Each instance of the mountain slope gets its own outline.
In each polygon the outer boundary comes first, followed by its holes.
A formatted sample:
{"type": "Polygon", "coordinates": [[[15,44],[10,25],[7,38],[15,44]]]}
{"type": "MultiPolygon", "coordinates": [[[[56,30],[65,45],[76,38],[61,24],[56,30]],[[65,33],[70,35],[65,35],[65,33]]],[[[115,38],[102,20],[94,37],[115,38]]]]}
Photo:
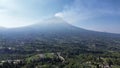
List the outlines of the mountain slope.
{"type": "Polygon", "coordinates": [[[59,18],[53,17],[55,18],[51,18],[41,22],[41,23],[34,24],[30,26],[18,28],[7,29],[3,30],[2,28],[3,32],[0,32],[6,35],[9,35],[7,34],[12,35],[10,34],[14,35],[14,34],[18,35],[22,35],[27,34],[27,35],[31,34],[35,35],[33,34],[49,34],[47,35],[52,34],[65,34],[69,35],[72,34],[72,35],[74,34],[77,35],[75,34],[79,35],[79,34],[83,35],[81,34],[85,35],[85,34],[89,35],[93,34],[100,35],[98,34],[103,35],[101,34],[106,35],[111,36],[109,35],[120,36],[118,34],[114,34],[110,33],[99,32],[87,30],[73,26],[74,25],[69,24],[63,20],[59,18]]]}
{"type": "Polygon", "coordinates": [[[81,29],[83,28],[78,28],[69,24],[61,19],[59,18],[53,18],[49,19],[45,21],[41,22],[43,23],[38,23],[30,26],[19,28],[7,29],[2,32],[0,32],[7,36],[12,37],[19,36],[23,36],[24,38],[24,35],[28,35],[26,36],[32,35],[32,38],[35,34],[35,36],[38,35],[42,34],[47,35],[55,35],[53,34],[60,35],[60,34],[67,35],[71,35],[72,34],[73,35],[74,34],[87,32],[89,30],[81,29]]]}
{"type": "Polygon", "coordinates": [[[66,43],[72,45],[77,45],[75,44],[81,45],[79,44],[91,47],[93,47],[93,45],[95,45],[94,47],[104,48],[105,47],[107,48],[120,47],[119,45],[120,39],[120,35],[118,34],[107,33],[101,32],[92,31],[80,28],[74,26],[69,24],[63,20],[59,18],[51,18],[36,24],[30,26],[18,28],[6,29],[0,32],[0,37],[1,35],[0,41],[1,39],[0,44],[2,46],[14,46],[18,45],[18,46],[24,43],[24,45],[30,45],[35,46],[36,43],[41,43],[42,41],[42,44],[47,45],[59,45],[63,44],[62,45],[66,43]],[[1,43],[6,43],[4,44],[1,43]],[[109,44],[112,43],[114,44],[109,44]],[[109,43],[107,42],[111,42],[109,43]]]}

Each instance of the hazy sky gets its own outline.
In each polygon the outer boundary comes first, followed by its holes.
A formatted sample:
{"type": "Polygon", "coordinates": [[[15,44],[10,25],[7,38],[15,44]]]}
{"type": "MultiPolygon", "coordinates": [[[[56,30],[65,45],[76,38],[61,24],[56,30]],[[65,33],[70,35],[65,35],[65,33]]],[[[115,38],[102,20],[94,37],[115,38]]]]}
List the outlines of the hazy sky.
{"type": "Polygon", "coordinates": [[[46,19],[55,16],[63,18],[63,19],[72,24],[84,28],[92,30],[96,30],[106,32],[120,33],[120,0],[0,0],[0,26],[5,27],[17,27],[21,26],[28,25],[41,21],[42,19],[46,19]]]}

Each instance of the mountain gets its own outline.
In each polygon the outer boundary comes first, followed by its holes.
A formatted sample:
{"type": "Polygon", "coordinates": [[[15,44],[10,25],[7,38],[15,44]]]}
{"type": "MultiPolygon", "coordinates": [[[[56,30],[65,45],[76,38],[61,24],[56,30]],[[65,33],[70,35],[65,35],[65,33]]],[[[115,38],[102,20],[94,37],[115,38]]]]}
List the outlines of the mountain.
{"type": "Polygon", "coordinates": [[[69,24],[63,20],[59,18],[53,17],[55,18],[51,18],[36,24],[31,25],[26,27],[17,28],[7,29],[2,32],[0,32],[9,37],[13,37],[12,38],[17,36],[21,36],[21,38],[27,36],[28,36],[27,39],[29,36],[33,37],[39,35],[53,35],[54,37],[54,33],[56,35],[62,36],[62,34],[65,35],[73,35],[74,34],[87,32],[89,30],[81,29],[83,28],[78,28],[69,24]]]}
{"type": "Polygon", "coordinates": [[[118,38],[119,34],[115,34],[109,33],[100,32],[92,31],[84,29],[77,27],[74,26],[61,19],[61,18],[54,17],[43,21],[39,23],[24,27],[18,28],[14,28],[8,29],[2,28],[2,32],[0,32],[1,33],[2,33],[7,36],[8,35],[9,35],[12,37],[16,36],[17,34],[17,36],[20,35],[24,36],[25,35],[29,36],[30,35],[38,35],[43,34],[48,35],[52,35],[56,34],[57,35],[61,34],[66,35],[77,35],[81,36],[85,35],[83,36],[93,35],[91,36],[95,35],[93,36],[98,35],[96,36],[100,35],[103,36],[101,35],[112,36],[110,35],[117,36],[118,38]],[[11,36],[12,34],[13,36],[11,36]]]}
{"type": "Polygon", "coordinates": [[[60,33],[68,31],[69,32],[79,30],[83,31],[82,30],[84,29],[78,28],[69,24],[63,20],[59,18],[53,17],[55,18],[51,18],[36,24],[31,25],[26,27],[18,28],[14,28],[6,30],[7,33],[7,31],[10,32],[27,32],[31,31],[43,33],[46,32],[50,33],[49,32],[51,33],[54,32],[52,33],[57,32],[62,32],[60,33]]]}
{"type": "Polygon", "coordinates": [[[0,26],[0,32],[4,31],[6,28],[0,26]]]}
{"type": "MultiPolygon", "coordinates": [[[[4,42],[5,42],[4,46],[8,46],[15,45],[13,46],[20,45],[22,43],[26,43],[26,45],[30,44],[31,43],[36,43],[36,41],[41,42],[41,41],[48,45],[52,45],[56,44],[60,45],[60,43],[71,43],[71,45],[76,43],[80,43],[82,42],[86,43],[90,43],[89,45],[87,44],[87,46],[94,44],[97,42],[97,43],[101,43],[106,44],[106,45],[102,47],[111,46],[113,47],[113,45],[109,45],[108,41],[109,42],[111,42],[115,43],[114,47],[118,47],[120,43],[116,43],[120,41],[120,35],[118,34],[106,33],[102,32],[98,32],[84,29],[77,27],[74,26],[68,23],[60,18],[53,17],[53,18],[48,19],[43,21],[39,23],[34,24],[29,26],[18,28],[4,29],[4,30],[0,32],[0,36],[1,36],[0,40],[2,40],[2,43],[4,42]]],[[[99,46],[100,47],[103,45],[99,46]]],[[[2,44],[0,44],[2,45],[4,45],[2,44]]]]}

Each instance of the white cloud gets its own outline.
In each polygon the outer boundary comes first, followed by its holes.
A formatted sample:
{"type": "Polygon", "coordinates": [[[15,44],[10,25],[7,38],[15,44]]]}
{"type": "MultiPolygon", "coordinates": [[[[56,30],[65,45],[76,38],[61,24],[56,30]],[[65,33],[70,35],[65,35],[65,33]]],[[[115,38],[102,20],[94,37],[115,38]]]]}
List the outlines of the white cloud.
{"type": "Polygon", "coordinates": [[[60,18],[64,17],[64,14],[60,12],[58,13],[57,14],[56,12],[55,17],[62,17],[60,18]]]}
{"type": "Polygon", "coordinates": [[[91,19],[95,19],[94,18],[106,15],[116,15],[114,14],[119,15],[120,15],[120,8],[119,10],[118,6],[112,4],[112,2],[101,0],[103,1],[95,0],[90,0],[92,1],[84,0],[74,0],[74,3],[72,5],[68,5],[66,9],[66,6],[65,9],[62,11],[55,14],[55,16],[56,16],[60,17],[69,22],[73,24],[76,23],[91,19]]]}
{"type": "Polygon", "coordinates": [[[50,1],[46,0],[45,1],[39,0],[0,0],[0,26],[7,27],[17,27],[19,26],[31,24],[39,21],[39,19],[42,19],[46,17],[46,16],[50,17],[48,16],[53,15],[52,9],[50,13],[48,12],[43,12],[46,11],[46,8],[50,8],[46,5],[50,5],[52,7],[49,3],[55,2],[56,5],[57,1],[58,0],[48,0],[50,1]]]}
{"type": "Polygon", "coordinates": [[[91,1],[85,0],[74,0],[74,3],[70,5],[67,6],[67,8],[66,6],[64,10],[55,14],[55,16],[63,18],[65,20],[71,24],[72,24],[79,27],[91,30],[99,31],[103,31],[116,33],[120,33],[118,26],[119,26],[119,19],[118,19],[120,16],[120,12],[119,3],[120,1],[114,1],[113,3],[113,0],[89,0],[91,1]],[[110,25],[111,24],[113,25],[110,25]]]}

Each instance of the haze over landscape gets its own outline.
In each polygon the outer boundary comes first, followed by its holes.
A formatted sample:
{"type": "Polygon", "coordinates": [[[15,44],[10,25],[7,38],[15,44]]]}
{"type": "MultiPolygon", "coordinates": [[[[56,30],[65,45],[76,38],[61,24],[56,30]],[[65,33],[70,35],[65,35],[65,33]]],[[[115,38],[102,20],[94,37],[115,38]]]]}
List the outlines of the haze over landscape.
{"type": "Polygon", "coordinates": [[[87,29],[92,30],[105,32],[116,33],[120,33],[119,27],[120,23],[119,24],[120,18],[120,11],[119,6],[120,1],[118,0],[112,1],[114,0],[89,0],[91,1],[85,0],[50,0],[49,1],[47,0],[42,1],[40,0],[5,0],[0,0],[0,26],[3,27],[11,28],[24,26],[29,25],[40,22],[41,21],[45,19],[47,19],[55,16],[60,17],[69,23],[76,26],[87,29]]]}
{"type": "Polygon", "coordinates": [[[120,68],[120,26],[120,1],[118,0],[0,0],[0,68],[120,68]]]}

